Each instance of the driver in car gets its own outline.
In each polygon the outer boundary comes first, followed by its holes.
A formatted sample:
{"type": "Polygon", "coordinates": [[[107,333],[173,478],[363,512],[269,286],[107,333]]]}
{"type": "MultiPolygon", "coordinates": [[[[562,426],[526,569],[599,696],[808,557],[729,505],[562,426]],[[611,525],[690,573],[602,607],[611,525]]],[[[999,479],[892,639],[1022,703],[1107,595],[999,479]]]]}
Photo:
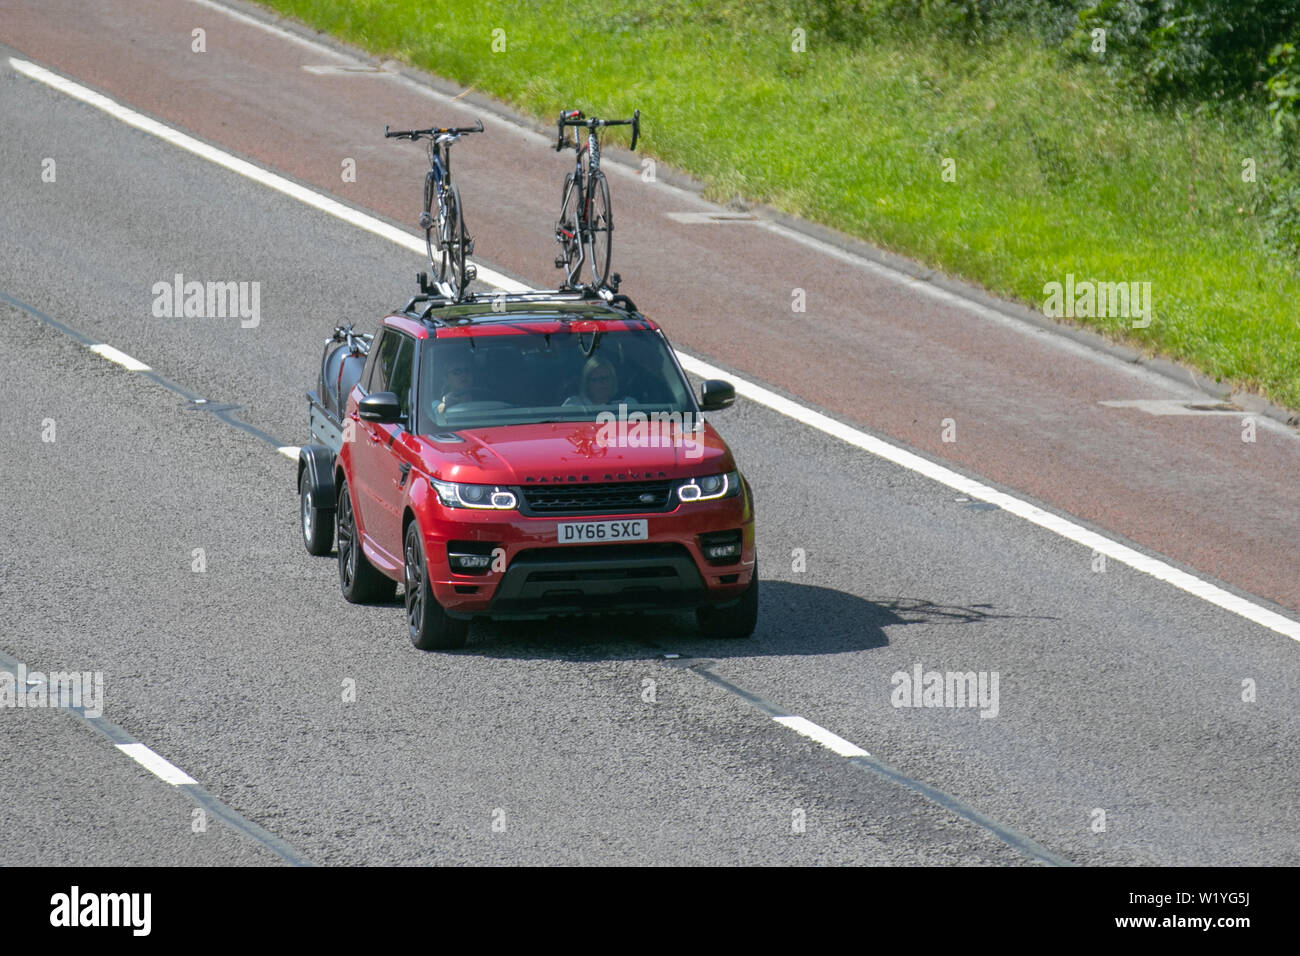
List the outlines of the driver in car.
{"type": "Polygon", "coordinates": [[[601,406],[619,404],[635,405],[638,401],[631,396],[615,397],[618,387],[617,374],[612,364],[604,358],[593,356],[583,366],[580,394],[567,397],[562,405],[601,406]]]}
{"type": "Polygon", "coordinates": [[[447,371],[444,386],[444,393],[436,407],[436,412],[441,415],[448,407],[474,400],[477,392],[473,385],[473,366],[469,362],[462,360],[454,363],[447,371]]]}

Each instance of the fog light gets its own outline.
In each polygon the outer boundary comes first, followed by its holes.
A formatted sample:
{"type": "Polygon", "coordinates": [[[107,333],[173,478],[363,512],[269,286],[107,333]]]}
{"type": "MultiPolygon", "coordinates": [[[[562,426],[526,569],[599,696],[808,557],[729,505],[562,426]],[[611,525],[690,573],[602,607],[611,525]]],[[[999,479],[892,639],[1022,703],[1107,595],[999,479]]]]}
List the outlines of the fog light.
{"type": "Polygon", "coordinates": [[[470,574],[481,574],[487,571],[492,564],[494,557],[494,549],[498,546],[491,542],[471,541],[449,541],[447,545],[447,554],[448,566],[453,573],[470,574]]]}
{"type": "Polygon", "coordinates": [[[705,559],[711,564],[731,564],[741,559],[743,548],[743,533],[741,529],[719,532],[711,532],[700,536],[700,546],[705,559]]]}

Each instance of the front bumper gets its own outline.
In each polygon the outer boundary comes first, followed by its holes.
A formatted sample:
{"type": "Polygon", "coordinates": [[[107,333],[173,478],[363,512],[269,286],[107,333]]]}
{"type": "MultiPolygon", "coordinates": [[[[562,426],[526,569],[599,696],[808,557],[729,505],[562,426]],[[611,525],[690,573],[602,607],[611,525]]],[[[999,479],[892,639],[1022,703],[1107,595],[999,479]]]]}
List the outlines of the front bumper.
{"type": "Polygon", "coordinates": [[[672,610],[706,603],[708,597],[706,584],[688,550],[676,544],[647,543],[643,544],[576,546],[534,549],[521,552],[500,579],[488,610],[492,617],[528,617],[540,615],[608,611],[672,610]]]}
{"type": "Polygon", "coordinates": [[[453,617],[540,618],[552,615],[637,611],[669,611],[726,603],[740,597],[752,579],[755,558],[752,498],[748,485],[736,498],[681,504],[671,512],[609,516],[620,520],[647,519],[648,541],[558,545],[557,524],[564,521],[605,520],[598,516],[535,518],[517,513],[447,508],[436,502],[426,502],[427,515],[420,517],[432,589],[438,601],[453,617]],[[486,554],[489,545],[495,551],[492,567],[480,573],[452,572],[447,559],[448,542],[476,542],[486,554]],[[720,564],[706,560],[701,544],[703,534],[739,529],[742,535],[740,559],[720,564]]]}

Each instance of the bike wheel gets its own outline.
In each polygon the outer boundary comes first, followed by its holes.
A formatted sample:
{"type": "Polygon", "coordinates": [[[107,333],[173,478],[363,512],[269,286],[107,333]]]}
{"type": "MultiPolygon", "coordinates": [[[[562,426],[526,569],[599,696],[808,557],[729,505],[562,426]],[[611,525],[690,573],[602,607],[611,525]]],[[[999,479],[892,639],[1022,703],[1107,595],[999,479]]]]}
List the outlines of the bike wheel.
{"type": "Polygon", "coordinates": [[[442,254],[440,274],[441,280],[449,283],[456,298],[461,298],[467,285],[465,263],[467,238],[458,189],[453,185],[448,187],[445,198],[445,204],[442,227],[442,254]]]}
{"type": "Polygon", "coordinates": [[[579,278],[583,256],[579,219],[579,210],[581,198],[581,186],[573,173],[569,173],[566,177],[563,190],[561,215],[556,227],[556,239],[561,248],[561,254],[556,264],[564,268],[566,275],[566,285],[575,286],[579,278]]]}
{"type": "Polygon", "coordinates": [[[436,189],[432,171],[426,178],[424,194],[424,213],[419,221],[425,228],[426,244],[430,273],[440,281],[445,279],[440,270],[440,238],[441,225],[437,208],[436,189]]]}
{"type": "Polygon", "coordinates": [[[587,220],[591,258],[591,271],[593,287],[599,288],[605,285],[609,273],[613,227],[609,188],[604,174],[598,170],[591,174],[588,215],[587,220]]]}

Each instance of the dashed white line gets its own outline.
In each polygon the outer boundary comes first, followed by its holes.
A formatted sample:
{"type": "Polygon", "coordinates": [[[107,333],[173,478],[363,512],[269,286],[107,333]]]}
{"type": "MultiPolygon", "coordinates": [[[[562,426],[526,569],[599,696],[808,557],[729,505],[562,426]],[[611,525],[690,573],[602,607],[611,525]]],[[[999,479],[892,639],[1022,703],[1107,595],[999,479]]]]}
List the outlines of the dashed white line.
{"type": "Polygon", "coordinates": [[[90,350],[104,358],[134,372],[151,370],[150,366],[109,345],[102,343],[90,346],[90,350]]]}
{"type": "Polygon", "coordinates": [[[811,739],[837,754],[844,757],[871,756],[867,751],[826,729],[800,716],[775,716],[774,720],[801,735],[811,739]]]}
{"type": "Polygon", "coordinates": [[[279,446],[277,450],[280,454],[292,460],[297,460],[300,452],[300,446],[292,445],[279,446]]]}
{"type": "Polygon", "coordinates": [[[167,783],[174,785],[196,785],[197,781],[142,743],[116,744],[115,747],[167,783]]]}
{"type": "MultiPolygon", "coordinates": [[[[730,378],[738,394],[876,456],[970,496],[994,504],[1012,514],[1270,630],[1300,642],[1300,623],[1090,530],[1073,521],[1040,508],[804,406],[689,355],[678,353],[683,369],[706,378],[730,378]]],[[[118,119],[239,174],[421,255],[426,253],[423,241],[410,234],[164,125],[83,86],[29,62],[10,57],[10,64],[20,73],[100,109],[118,119]]],[[[478,271],[480,280],[508,292],[528,291],[527,286],[482,266],[478,271]]],[[[925,288],[926,293],[977,313],[991,312],[942,289],[925,288]]],[[[841,258],[850,255],[817,240],[791,236],[841,258]]],[[[925,283],[908,282],[922,289],[925,283]]]]}

